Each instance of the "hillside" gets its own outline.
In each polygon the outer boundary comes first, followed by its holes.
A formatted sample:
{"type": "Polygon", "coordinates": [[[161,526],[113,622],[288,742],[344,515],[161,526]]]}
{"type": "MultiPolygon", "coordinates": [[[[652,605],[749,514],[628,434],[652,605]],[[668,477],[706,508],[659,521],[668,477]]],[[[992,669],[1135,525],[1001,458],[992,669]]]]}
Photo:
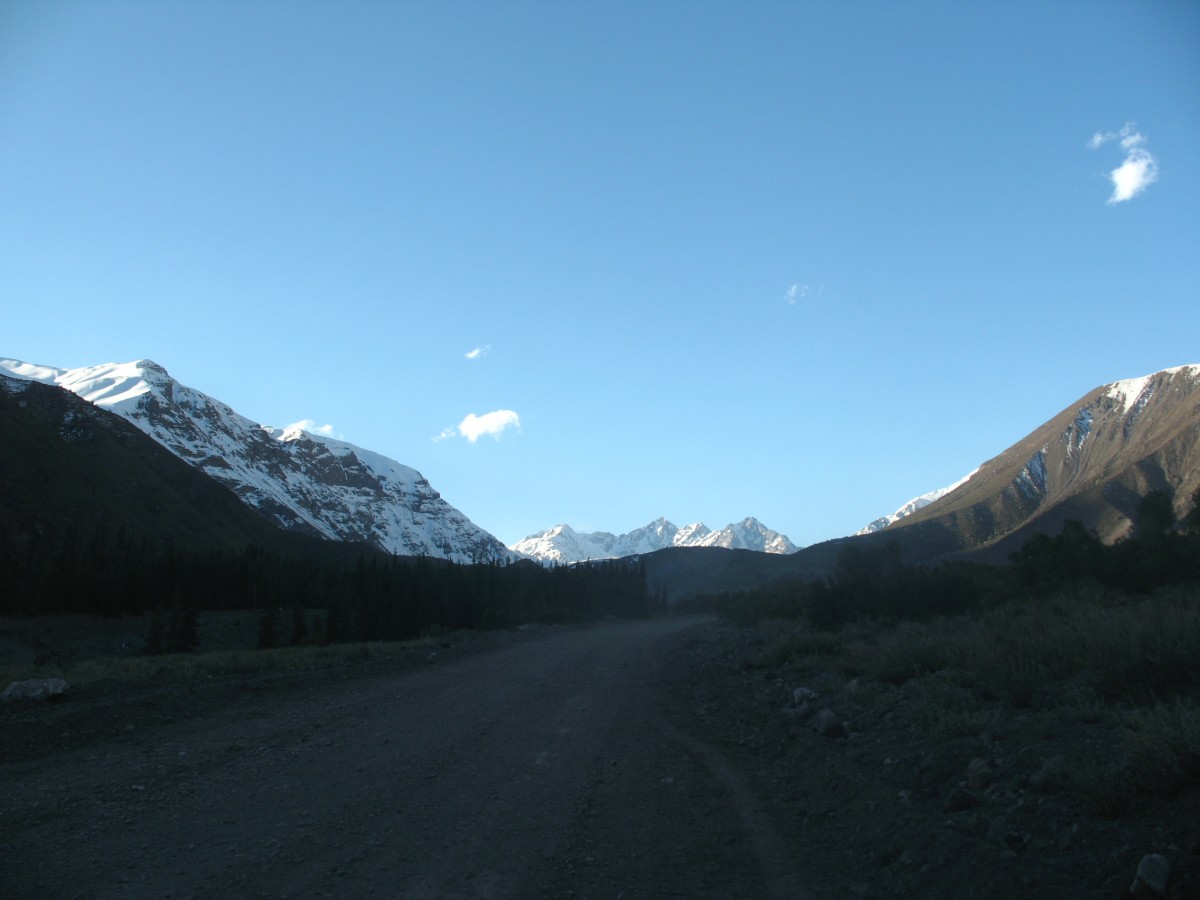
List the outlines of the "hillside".
{"type": "Polygon", "coordinates": [[[1163,490],[1174,498],[1176,516],[1181,518],[1200,483],[1200,366],[1182,366],[1135,379],[1115,382],[1092,390],[1017,443],[984,464],[971,477],[944,496],[890,526],[882,532],[919,555],[971,552],[976,558],[1001,561],[1033,534],[1056,534],[1066,520],[1078,520],[1109,544],[1128,535],[1138,500],[1152,490],[1163,490]]]}

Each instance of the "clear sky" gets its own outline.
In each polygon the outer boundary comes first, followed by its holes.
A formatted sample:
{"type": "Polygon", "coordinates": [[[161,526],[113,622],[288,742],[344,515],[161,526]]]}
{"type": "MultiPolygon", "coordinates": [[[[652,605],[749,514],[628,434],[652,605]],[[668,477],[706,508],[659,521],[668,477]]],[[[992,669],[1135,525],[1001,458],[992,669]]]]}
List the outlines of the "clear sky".
{"type": "Polygon", "coordinates": [[[446,499],[507,544],[563,521],[581,530],[629,531],[659,516],[718,528],[751,514],[803,545],[851,532],[916,495],[953,482],[1101,383],[1200,361],[1200,2],[445,2],[7,2],[0,4],[0,355],[60,367],[153,358],[178,378],[265,425],[310,424],[419,469],[446,499]]]}

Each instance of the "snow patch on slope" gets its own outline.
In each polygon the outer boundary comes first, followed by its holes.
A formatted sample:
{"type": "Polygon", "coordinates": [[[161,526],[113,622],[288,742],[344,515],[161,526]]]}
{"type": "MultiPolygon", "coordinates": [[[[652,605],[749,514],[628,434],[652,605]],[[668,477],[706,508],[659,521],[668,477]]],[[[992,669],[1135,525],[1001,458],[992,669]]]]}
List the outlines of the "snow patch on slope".
{"type": "Polygon", "coordinates": [[[1138,410],[1146,404],[1153,392],[1153,382],[1160,376],[1173,376],[1181,373],[1189,375],[1194,378],[1200,378],[1200,365],[1186,365],[1162,370],[1158,372],[1136,378],[1121,380],[1107,385],[1103,396],[1120,403],[1125,414],[1138,410]]]}

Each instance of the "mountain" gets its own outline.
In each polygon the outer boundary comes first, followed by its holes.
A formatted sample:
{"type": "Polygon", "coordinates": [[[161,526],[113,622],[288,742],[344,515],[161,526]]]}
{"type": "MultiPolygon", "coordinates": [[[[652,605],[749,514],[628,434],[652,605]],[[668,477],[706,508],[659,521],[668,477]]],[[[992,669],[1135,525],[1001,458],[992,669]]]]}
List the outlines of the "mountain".
{"type": "Polygon", "coordinates": [[[1152,490],[1163,490],[1172,496],[1176,518],[1185,515],[1200,484],[1200,365],[1191,365],[1104,385],[1091,391],[1017,443],[932,499],[927,494],[905,505],[885,527],[811,545],[789,556],[711,553],[689,548],[666,549],[642,558],[651,590],[665,590],[671,603],[702,593],[750,589],[794,578],[821,578],[832,573],[843,548],[897,545],[905,562],[916,564],[957,558],[1001,564],[1032,535],[1059,533],[1065,520],[1076,519],[1110,543],[1129,534],[1139,500],[1152,490]]]}
{"type": "Polygon", "coordinates": [[[953,484],[921,495],[910,500],[892,513],[874,520],[854,534],[858,535],[864,535],[878,532],[900,520],[907,517],[951,492],[966,482],[978,471],[978,468],[953,484]]]}
{"type": "Polygon", "coordinates": [[[787,537],[764,526],[752,517],[714,532],[702,523],[696,523],[680,528],[664,518],[659,518],[645,526],[621,535],[606,532],[578,533],[568,525],[559,525],[528,537],[512,545],[509,549],[545,563],[566,563],[646,554],[672,547],[712,547],[748,550],[776,554],[792,554],[798,549],[787,537]]]}
{"type": "Polygon", "coordinates": [[[0,359],[0,372],[17,378],[59,386],[125,419],[183,460],[234,492],[241,501],[281,528],[330,540],[363,542],[393,554],[437,557],[459,562],[484,562],[512,558],[512,554],[496,539],[442,499],[419,472],[383,456],[345,442],[291,428],[285,429],[258,425],[217,400],[174,380],[163,367],[149,360],[72,369],[61,369],[0,359]]]}
{"type": "Polygon", "coordinates": [[[1184,515],[1200,482],[1200,364],[1168,369],[1142,377],[1113,382],[1094,389],[1013,446],[987,462],[943,496],[898,520],[882,532],[919,554],[971,553],[978,558],[999,561],[1035,533],[1057,534],[1066,520],[1077,519],[1109,543],[1129,535],[1138,501],[1152,490],[1162,490],[1172,496],[1177,517],[1184,515]]]}
{"type": "Polygon", "coordinates": [[[93,405],[65,390],[0,374],[0,528],[21,545],[33,534],[42,538],[72,532],[80,540],[88,540],[98,532],[123,533],[129,541],[166,542],[181,548],[236,551],[250,545],[295,553],[311,553],[311,543],[282,531],[242,504],[230,490],[190,466],[123,419],[93,405]]]}

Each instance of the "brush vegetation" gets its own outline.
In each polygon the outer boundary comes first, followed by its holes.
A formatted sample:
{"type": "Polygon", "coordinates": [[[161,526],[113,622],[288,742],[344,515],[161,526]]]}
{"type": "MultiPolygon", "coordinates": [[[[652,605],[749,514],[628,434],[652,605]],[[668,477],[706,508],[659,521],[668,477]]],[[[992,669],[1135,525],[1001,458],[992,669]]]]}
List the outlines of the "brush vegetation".
{"type": "Polygon", "coordinates": [[[842,695],[845,702],[880,714],[899,713],[934,741],[1005,731],[1019,718],[1050,734],[1081,736],[1063,784],[1096,814],[1121,816],[1146,797],[1168,798],[1200,784],[1200,502],[1180,524],[1162,516],[1163,503],[1151,496],[1134,537],[1110,548],[1078,526],[1068,526],[1059,537],[1035,539],[1015,554],[1009,569],[952,564],[932,569],[902,566],[894,549],[844,550],[833,577],[706,599],[727,620],[771,634],[747,664],[842,695]]]}

